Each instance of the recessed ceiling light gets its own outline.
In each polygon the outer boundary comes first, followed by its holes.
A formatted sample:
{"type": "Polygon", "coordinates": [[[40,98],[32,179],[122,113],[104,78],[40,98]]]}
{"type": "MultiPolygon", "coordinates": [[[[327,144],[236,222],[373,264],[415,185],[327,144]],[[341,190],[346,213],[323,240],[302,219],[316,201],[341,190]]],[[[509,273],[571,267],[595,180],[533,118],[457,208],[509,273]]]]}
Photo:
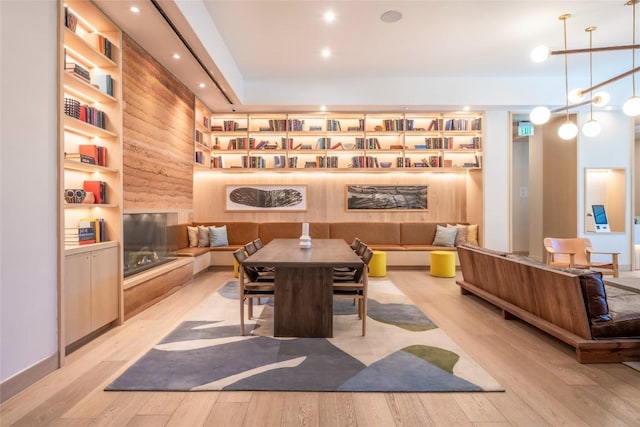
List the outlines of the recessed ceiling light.
{"type": "Polygon", "coordinates": [[[468,106],[464,106],[463,109],[465,111],[469,111],[470,109],[470,107],[468,106]]]}
{"type": "Polygon", "coordinates": [[[320,107],[320,111],[326,111],[327,107],[325,105],[321,105],[320,107]]]}
{"type": "Polygon", "coordinates": [[[399,21],[402,17],[402,13],[398,11],[392,10],[391,10],[384,12],[380,17],[381,21],[385,22],[386,23],[393,23],[399,21]]]}
{"type": "Polygon", "coordinates": [[[174,53],[173,56],[174,59],[180,59],[180,55],[178,53],[174,53]]]}
{"type": "Polygon", "coordinates": [[[328,48],[326,48],[322,50],[321,55],[325,58],[329,58],[331,55],[331,50],[328,48]]]}
{"type": "Polygon", "coordinates": [[[323,15],[323,20],[324,18],[325,22],[330,23],[334,21],[336,17],[335,13],[333,11],[329,10],[330,11],[326,11],[323,15]]]}
{"type": "Polygon", "coordinates": [[[133,13],[139,13],[140,11],[140,9],[136,6],[131,6],[130,11],[133,13]]]}
{"type": "Polygon", "coordinates": [[[205,88],[206,85],[204,83],[200,83],[199,86],[201,88],[205,88]]]}

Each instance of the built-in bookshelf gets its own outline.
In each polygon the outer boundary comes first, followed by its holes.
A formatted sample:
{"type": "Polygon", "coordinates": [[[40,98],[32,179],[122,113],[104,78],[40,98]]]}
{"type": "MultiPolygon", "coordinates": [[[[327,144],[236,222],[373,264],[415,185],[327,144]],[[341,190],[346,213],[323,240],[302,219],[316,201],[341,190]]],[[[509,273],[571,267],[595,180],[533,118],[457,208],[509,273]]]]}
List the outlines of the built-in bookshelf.
{"type": "Polygon", "coordinates": [[[230,114],[212,115],[210,121],[210,168],[219,171],[250,169],[278,171],[296,169],[319,170],[378,170],[429,171],[482,169],[483,113],[384,113],[338,114],[262,113],[258,114],[230,114]]]}
{"type": "Polygon", "coordinates": [[[201,168],[211,168],[211,152],[212,148],[211,141],[211,111],[196,97],[195,102],[194,121],[195,119],[194,144],[194,162],[196,167],[201,168]]]}
{"type": "Polygon", "coordinates": [[[62,47],[59,58],[60,74],[60,199],[61,213],[60,248],[62,272],[61,294],[62,298],[61,339],[62,359],[66,347],[117,320],[120,316],[122,272],[122,115],[121,55],[122,37],[120,30],[90,1],[66,0],[60,3],[60,39],[62,47]]]}

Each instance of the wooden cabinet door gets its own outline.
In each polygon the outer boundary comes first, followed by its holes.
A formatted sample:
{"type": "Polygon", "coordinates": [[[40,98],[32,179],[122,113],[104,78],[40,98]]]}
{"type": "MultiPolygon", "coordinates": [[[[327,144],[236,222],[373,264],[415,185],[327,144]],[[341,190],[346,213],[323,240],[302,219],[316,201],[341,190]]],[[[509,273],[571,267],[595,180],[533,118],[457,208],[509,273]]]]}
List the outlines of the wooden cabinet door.
{"type": "Polygon", "coordinates": [[[114,247],[91,252],[91,264],[92,278],[91,299],[90,303],[91,311],[91,330],[95,330],[117,319],[118,315],[118,279],[119,273],[118,264],[118,247],[114,247]]]}
{"type": "Polygon", "coordinates": [[[68,345],[81,338],[91,332],[91,257],[89,253],[83,253],[66,256],[65,261],[64,299],[65,309],[65,345],[68,345]]]}

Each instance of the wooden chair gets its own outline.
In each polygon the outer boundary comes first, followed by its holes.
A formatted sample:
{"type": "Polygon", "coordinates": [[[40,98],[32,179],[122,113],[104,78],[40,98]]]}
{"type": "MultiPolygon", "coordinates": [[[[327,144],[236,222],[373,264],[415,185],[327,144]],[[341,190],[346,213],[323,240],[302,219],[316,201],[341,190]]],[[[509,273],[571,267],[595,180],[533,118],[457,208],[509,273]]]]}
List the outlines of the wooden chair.
{"type": "Polygon", "coordinates": [[[607,252],[597,251],[593,249],[589,238],[552,238],[548,237],[544,239],[544,245],[546,252],[546,263],[551,266],[565,268],[591,269],[607,274],[611,275],[615,278],[619,277],[618,260],[619,252],[607,252]],[[607,255],[611,257],[609,262],[595,262],[591,260],[591,255],[607,255]]]}
{"type": "Polygon", "coordinates": [[[240,327],[241,335],[245,335],[244,324],[244,302],[248,301],[248,319],[253,318],[253,299],[257,298],[259,302],[261,297],[271,297],[275,294],[273,281],[261,279],[260,273],[249,267],[245,266],[243,262],[249,257],[243,248],[235,250],[233,254],[236,260],[239,264],[242,271],[240,275],[239,285],[240,307],[240,327]]]}
{"type": "Polygon", "coordinates": [[[354,273],[350,275],[334,275],[333,294],[334,298],[350,298],[358,301],[358,315],[362,322],[362,336],[366,335],[367,300],[368,280],[365,280],[364,269],[368,268],[368,264],[373,255],[373,251],[368,246],[361,257],[364,263],[363,267],[356,269],[354,273]]]}
{"type": "Polygon", "coordinates": [[[259,250],[263,248],[265,246],[260,238],[258,238],[254,240],[253,243],[255,246],[257,250],[259,250]]]}
{"type": "Polygon", "coordinates": [[[254,242],[255,241],[252,241],[245,244],[245,249],[246,251],[249,256],[253,255],[258,250],[254,242]]]}

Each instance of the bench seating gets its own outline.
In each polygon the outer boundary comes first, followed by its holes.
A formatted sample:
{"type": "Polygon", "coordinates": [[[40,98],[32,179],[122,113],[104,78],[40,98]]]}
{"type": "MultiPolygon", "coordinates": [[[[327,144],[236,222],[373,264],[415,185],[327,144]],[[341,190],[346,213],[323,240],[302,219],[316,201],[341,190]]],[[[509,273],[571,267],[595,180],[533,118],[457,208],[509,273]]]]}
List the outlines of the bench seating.
{"type": "MultiPolygon", "coordinates": [[[[179,224],[170,226],[168,231],[169,253],[178,256],[193,256],[201,259],[194,264],[194,273],[210,266],[229,266],[233,264],[232,252],[250,241],[260,238],[265,244],[276,238],[298,238],[301,233],[301,222],[195,222],[191,224],[179,224]],[[229,246],[211,247],[189,247],[187,225],[219,226],[226,225],[229,246]]],[[[366,243],[374,250],[388,251],[387,264],[391,266],[421,267],[426,268],[429,264],[429,252],[436,250],[446,250],[455,251],[456,247],[435,246],[431,244],[435,237],[437,224],[445,227],[447,223],[422,222],[402,223],[324,222],[311,223],[309,225],[310,238],[339,238],[350,244],[356,236],[366,243]]]]}
{"type": "Polygon", "coordinates": [[[500,308],[505,319],[519,318],[575,348],[576,359],[581,363],[640,361],[640,294],[621,290],[603,282],[601,273],[582,270],[565,270],[554,268],[524,257],[461,244],[458,249],[462,279],[456,280],[463,294],[472,293],[500,308]]]}

